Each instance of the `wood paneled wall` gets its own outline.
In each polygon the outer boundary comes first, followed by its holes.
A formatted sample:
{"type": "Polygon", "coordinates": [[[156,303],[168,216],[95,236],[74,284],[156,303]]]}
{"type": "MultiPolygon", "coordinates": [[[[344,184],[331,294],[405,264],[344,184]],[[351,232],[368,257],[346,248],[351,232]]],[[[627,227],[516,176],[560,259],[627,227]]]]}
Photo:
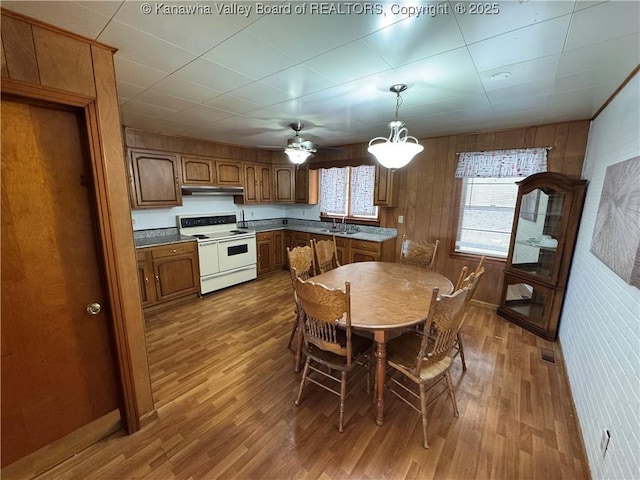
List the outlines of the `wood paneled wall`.
{"type": "MultiPolygon", "coordinates": [[[[400,191],[398,208],[383,209],[382,222],[384,226],[397,228],[399,237],[406,233],[408,237],[419,239],[440,240],[441,250],[438,255],[435,270],[455,280],[463,265],[473,266],[478,259],[452,254],[454,248],[456,229],[455,221],[457,217],[455,209],[460,192],[459,187],[460,180],[454,178],[459,152],[539,147],[552,147],[548,154],[548,167],[550,171],[559,172],[575,178],[580,178],[584,159],[590,122],[586,120],[486,133],[448,136],[421,140],[426,150],[400,172],[400,191]],[[404,224],[397,224],[398,215],[404,216],[404,224]]],[[[504,261],[487,261],[485,276],[478,288],[475,299],[492,304],[499,304],[503,277],[504,261]]]]}
{"type": "Polygon", "coordinates": [[[113,62],[114,49],[93,41],[12,12],[2,8],[1,55],[2,92],[61,104],[79,106],[96,113],[87,117],[91,134],[92,163],[98,215],[98,227],[102,242],[107,284],[109,289],[123,385],[128,385],[128,395],[124,395],[128,411],[143,416],[154,412],[146,349],[146,342],[137,275],[137,268],[127,184],[113,62]]]}

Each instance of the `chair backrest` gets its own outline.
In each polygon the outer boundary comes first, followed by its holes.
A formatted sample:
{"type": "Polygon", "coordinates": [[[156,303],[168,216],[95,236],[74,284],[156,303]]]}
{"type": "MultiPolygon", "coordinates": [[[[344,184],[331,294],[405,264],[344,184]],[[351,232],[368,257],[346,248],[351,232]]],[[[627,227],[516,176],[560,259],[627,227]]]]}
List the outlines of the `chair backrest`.
{"type": "Polygon", "coordinates": [[[425,240],[415,240],[407,239],[403,234],[403,239],[401,253],[400,262],[406,264],[418,266],[427,269],[432,270],[436,256],[439,243],[438,239],[433,244],[425,240]]]}
{"type": "MultiPolygon", "coordinates": [[[[467,288],[470,290],[469,294],[467,298],[467,303],[471,300],[479,283],[480,279],[484,273],[484,267],[481,267],[462,279],[462,272],[461,277],[458,282],[455,289],[456,291],[462,289],[467,288]]],[[[467,267],[464,267],[463,269],[463,270],[467,267]]]]}
{"type": "MultiPolygon", "coordinates": [[[[469,283],[469,277],[467,277],[468,267],[464,265],[460,273],[456,284],[455,285],[454,291],[458,290],[463,287],[463,283],[469,283]]],[[[476,277],[480,277],[484,271],[483,264],[486,257],[485,256],[481,256],[478,264],[474,272],[476,277]]]]}
{"type": "Polygon", "coordinates": [[[448,355],[457,342],[457,335],[461,324],[464,318],[464,310],[470,291],[470,286],[459,290],[450,295],[443,295],[438,299],[438,289],[434,288],[430,303],[428,318],[424,326],[421,347],[416,360],[414,373],[418,375],[422,368],[428,364],[436,362],[448,355]]]}
{"type": "Polygon", "coordinates": [[[318,241],[314,238],[311,239],[311,244],[313,248],[314,255],[313,256],[315,262],[315,268],[318,273],[324,273],[340,266],[338,261],[335,237],[330,240],[322,240],[318,241]]]}
{"type": "Polygon", "coordinates": [[[295,281],[295,289],[299,304],[303,312],[302,319],[304,342],[313,344],[320,349],[346,357],[347,365],[351,364],[352,355],[351,334],[350,282],[345,282],[345,290],[337,289],[330,289],[323,285],[298,278],[295,281]],[[337,328],[339,319],[345,318],[345,328],[337,328]]]}
{"type": "Polygon", "coordinates": [[[306,280],[314,275],[314,265],[312,248],[309,246],[299,246],[292,249],[288,247],[286,248],[292,281],[294,283],[296,277],[306,280]]]}

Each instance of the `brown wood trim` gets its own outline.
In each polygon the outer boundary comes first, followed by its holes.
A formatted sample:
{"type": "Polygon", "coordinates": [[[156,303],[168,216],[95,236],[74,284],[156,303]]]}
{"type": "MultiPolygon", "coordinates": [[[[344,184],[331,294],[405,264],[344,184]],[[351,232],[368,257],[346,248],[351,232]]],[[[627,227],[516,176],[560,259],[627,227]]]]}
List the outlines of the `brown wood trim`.
{"type": "Polygon", "coordinates": [[[107,414],[52,443],[45,446],[38,450],[3,468],[0,474],[4,480],[13,480],[33,478],[43,472],[89,446],[103,439],[121,428],[121,419],[119,410],[115,410],[107,414]]]}
{"type": "Polygon", "coordinates": [[[1,89],[3,95],[11,95],[60,104],[64,106],[80,107],[83,108],[95,100],[95,98],[73,93],[59,89],[7,78],[2,78],[1,89]]]}
{"type": "Polygon", "coordinates": [[[594,119],[599,116],[602,111],[608,106],[619,93],[631,80],[640,70],[640,65],[637,65],[632,71],[625,79],[620,85],[603,104],[597,111],[592,118],[594,119]]]}
{"type": "Polygon", "coordinates": [[[86,37],[67,31],[55,26],[16,12],[7,9],[3,7],[0,7],[0,11],[2,15],[13,18],[20,21],[49,30],[58,34],[93,45],[110,50],[114,53],[118,51],[118,49],[109,45],[102,43],[90,38],[86,37]]]}
{"type": "Polygon", "coordinates": [[[116,263],[117,252],[111,220],[109,191],[107,187],[107,173],[105,169],[105,160],[102,155],[98,115],[96,106],[92,101],[85,109],[87,131],[92,167],[93,181],[96,193],[95,197],[98,219],[107,287],[112,309],[113,330],[117,353],[122,391],[123,411],[125,426],[128,432],[132,433],[140,429],[140,422],[138,409],[136,401],[135,384],[133,376],[133,368],[126,326],[126,321],[123,309],[123,302],[120,296],[122,289],[122,284],[118,267],[116,263]]]}

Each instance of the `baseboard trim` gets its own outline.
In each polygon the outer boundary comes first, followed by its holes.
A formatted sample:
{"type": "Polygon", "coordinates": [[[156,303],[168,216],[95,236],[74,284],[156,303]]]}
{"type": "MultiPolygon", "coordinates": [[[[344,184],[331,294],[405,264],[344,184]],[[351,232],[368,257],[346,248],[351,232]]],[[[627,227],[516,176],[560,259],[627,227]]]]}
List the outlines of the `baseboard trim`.
{"type": "Polygon", "coordinates": [[[122,425],[120,411],[115,410],[50,444],[3,468],[0,473],[3,480],[19,480],[31,479],[100,440],[121,429],[122,425]]]}

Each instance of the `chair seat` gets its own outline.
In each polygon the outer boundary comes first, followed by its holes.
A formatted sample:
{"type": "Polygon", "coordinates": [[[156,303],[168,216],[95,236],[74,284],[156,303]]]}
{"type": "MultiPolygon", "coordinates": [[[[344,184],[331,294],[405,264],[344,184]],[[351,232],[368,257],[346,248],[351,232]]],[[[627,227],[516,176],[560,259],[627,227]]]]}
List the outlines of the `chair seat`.
{"type": "MultiPolygon", "coordinates": [[[[374,342],[370,339],[353,334],[351,338],[352,344],[352,361],[351,365],[347,365],[346,361],[346,357],[338,354],[321,349],[312,344],[304,345],[303,352],[314,360],[335,369],[340,371],[349,370],[357,364],[357,360],[366,354],[372,349],[374,342]]],[[[344,331],[338,329],[337,334],[347,337],[344,331]]]]}
{"type": "Polygon", "coordinates": [[[424,383],[440,376],[449,369],[452,363],[452,357],[447,355],[440,361],[425,365],[420,372],[420,379],[416,378],[412,371],[416,363],[416,359],[421,346],[422,336],[420,333],[412,331],[404,334],[391,340],[387,343],[387,361],[389,365],[398,370],[416,382],[424,383]]]}

